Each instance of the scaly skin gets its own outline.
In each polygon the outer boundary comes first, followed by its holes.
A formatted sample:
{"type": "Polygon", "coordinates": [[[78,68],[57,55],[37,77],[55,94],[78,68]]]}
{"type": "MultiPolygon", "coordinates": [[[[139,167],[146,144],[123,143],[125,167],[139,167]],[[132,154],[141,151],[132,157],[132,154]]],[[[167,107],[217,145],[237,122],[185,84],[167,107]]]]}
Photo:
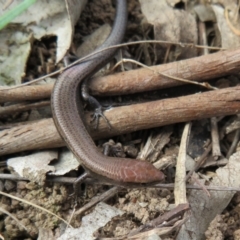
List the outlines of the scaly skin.
{"type": "MultiPolygon", "coordinates": [[[[159,182],[164,179],[164,174],[149,163],[145,161],[108,157],[100,153],[91,138],[85,126],[83,119],[83,109],[80,97],[80,86],[83,80],[88,79],[108,62],[112,58],[116,51],[115,49],[107,49],[109,50],[98,53],[91,58],[92,59],[68,69],[62,73],[56,82],[52,94],[51,103],[54,121],[58,131],[65,141],[67,145],[75,155],[78,160],[82,163],[87,172],[90,172],[94,177],[106,179],[111,183],[115,183],[119,185],[123,183],[144,183],[159,182]]],[[[125,32],[127,17],[127,8],[125,0],[117,0],[116,16],[111,34],[109,36],[102,46],[97,49],[98,50],[121,43],[125,32]]]]}

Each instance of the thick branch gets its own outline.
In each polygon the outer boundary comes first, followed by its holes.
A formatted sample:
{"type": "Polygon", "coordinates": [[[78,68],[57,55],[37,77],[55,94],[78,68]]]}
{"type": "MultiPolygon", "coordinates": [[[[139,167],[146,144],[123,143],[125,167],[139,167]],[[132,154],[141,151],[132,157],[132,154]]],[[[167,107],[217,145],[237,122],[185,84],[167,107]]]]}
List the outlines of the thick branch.
{"type": "MultiPolygon", "coordinates": [[[[114,108],[105,112],[105,116],[108,118],[112,126],[110,131],[106,122],[101,119],[98,130],[91,129],[91,134],[94,139],[104,138],[143,129],[151,128],[182,122],[217,116],[222,116],[236,114],[240,112],[240,86],[229,88],[197,94],[176,98],[155,101],[127,106],[114,108]]],[[[42,120],[37,123],[21,126],[13,127],[13,128],[0,131],[0,155],[32,149],[41,149],[59,146],[63,146],[64,144],[57,132],[52,119],[45,119],[47,120],[42,120]]],[[[88,113],[86,118],[86,122],[90,122],[90,117],[88,113]]]]}
{"type": "Polygon", "coordinates": [[[34,100],[45,99],[50,97],[53,86],[53,84],[43,84],[45,85],[40,85],[26,86],[14,88],[5,89],[5,87],[1,89],[0,87],[0,103],[7,102],[17,102],[30,100],[34,100]]]}
{"type": "MultiPolygon", "coordinates": [[[[117,95],[133,93],[153,90],[166,88],[180,85],[184,83],[162,76],[160,73],[168,74],[173,77],[177,77],[201,82],[212,79],[239,72],[240,64],[240,49],[235,50],[229,50],[176,62],[151,67],[151,70],[144,68],[129,71],[107,76],[94,78],[90,82],[90,88],[94,96],[95,95],[117,95]]],[[[22,101],[49,98],[53,84],[45,84],[47,85],[28,86],[7,90],[0,89],[0,102],[15,101],[22,101]]]]}
{"type": "Polygon", "coordinates": [[[239,73],[240,63],[240,48],[235,50],[230,50],[224,51],[189,59],[156,66],[150,67],[151,70],[144,68],[119,73],[112,75],[94,78],[90,81],[90,88],[93,95],[107,96],[110,95],[117,95],[134,93],[167,88],[186,84],[182,82],[162,76],[161,73],[180,78],[191,80],[198,82],[202,82],[235,73],[239,73]]]}

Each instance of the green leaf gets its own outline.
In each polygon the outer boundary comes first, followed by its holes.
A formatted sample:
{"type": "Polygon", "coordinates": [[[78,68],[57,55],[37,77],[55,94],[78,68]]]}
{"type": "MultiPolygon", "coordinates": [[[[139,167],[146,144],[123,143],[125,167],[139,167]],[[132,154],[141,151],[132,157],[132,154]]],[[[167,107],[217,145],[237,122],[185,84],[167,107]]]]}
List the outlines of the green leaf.
{"type": "Polygon", "coordinates": [[[18,5],[14,8],[4,13],[0,18],[0,30],[1,30],[9,23],[15,18],[18,16],[27,9],[34,3],[37,1],[35,0],[24,0],[23,2],[18,5]]]}

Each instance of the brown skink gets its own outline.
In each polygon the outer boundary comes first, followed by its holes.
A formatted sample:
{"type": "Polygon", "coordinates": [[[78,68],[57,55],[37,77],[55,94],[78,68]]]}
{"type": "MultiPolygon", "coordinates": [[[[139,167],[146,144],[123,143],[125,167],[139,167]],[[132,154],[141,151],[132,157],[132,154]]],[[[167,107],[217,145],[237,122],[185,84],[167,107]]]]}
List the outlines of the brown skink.
{"type": "MultiPolygon", "coordinates": [[[[88,79],[106,64],[113,56],[116,50],[114,49],[110,49],[98,53],[89,60],[78,65],[71,67],[62,73],[56,82],[52,93],[51,102],[53,117],[57,130],[65,141],[67,145],[77,158],[83,165],[86,171],[94,177],[107,180],[108,182],[122,185],[122,183],[143,183],[158,182],[164,180],[164,174],[148,162],[136,160],[120,158],[108,157],[101,154],[91,138],[85,126],[83,114],[84,112],[80,97],[80,86],[83,80],[88,79]]],[[[116,0],[116,15],[112,31],[107,40],[97,50],[118,44],[122,41],[125,31],[127,19],[127,8],[125,0],[116,0]]]]}

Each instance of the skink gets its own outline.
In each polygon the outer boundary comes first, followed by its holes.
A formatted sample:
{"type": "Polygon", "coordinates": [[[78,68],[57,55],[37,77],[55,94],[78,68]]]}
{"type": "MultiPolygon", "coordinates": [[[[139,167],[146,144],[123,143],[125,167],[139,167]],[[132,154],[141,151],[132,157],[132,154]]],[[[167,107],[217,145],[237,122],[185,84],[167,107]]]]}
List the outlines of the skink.
{"type": "MultiPolygon", "coordinates": [[[[83,114],[84,112],[80,97],[80,86],[83,80],[88,79],[106,64],[113,56],[116,50],[114,49],[107,49],[109,50],[98,53],[88,61],[72,67],[63,72],[59,77],[55,84],[51,98],[51,104],[54,122],[58,131],[70,149],[76,157],[83,165],[86,171],[95,177],[109,181],[109,182],[121,185],[123,183],[145,183],[158,182],[164,180],[164,174],[148,162],[130,159],[107,157],[100,153],[90,136],[85,126],[83,114]]],[[[116,0],[116,15],[112,31],[107,40],[97,50],[118,44],[122,41],[125,31],[127,19],[127,8],[125,0],[116,0]]]]}

